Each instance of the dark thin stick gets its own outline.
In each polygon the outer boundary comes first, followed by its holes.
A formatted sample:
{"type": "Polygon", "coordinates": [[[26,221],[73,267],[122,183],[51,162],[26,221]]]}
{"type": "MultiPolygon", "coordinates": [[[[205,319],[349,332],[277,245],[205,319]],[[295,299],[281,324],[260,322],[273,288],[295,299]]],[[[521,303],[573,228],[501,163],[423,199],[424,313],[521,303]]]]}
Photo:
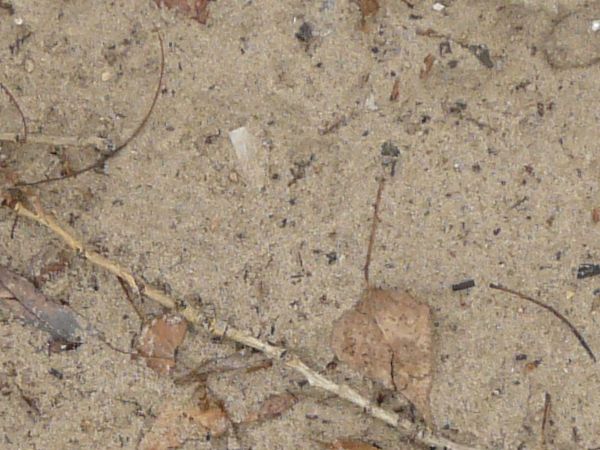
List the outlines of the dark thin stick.
{"type": "Polygon", "coordinates": [[[23,126],[23,133],[22,142],[19,138],[19,141],[24,143],[27,141],[28,131],[27,122],[24,114],[19,104],[16,99],[7,87],[0,83],[0,88],[4,91],[18,111],[21,117],[22,122],[23,126]]]}
{"type": "Polygon", "coordinates": [[[549,311],[566,325],[567,325],[574,335],[576,336],[580,343],[594,362],[596,362],[596,357],[587,343],[581,334],[562,314],[552,307],[543,303],[538,300],[516,291],[497,284],[490,284],[489,287],[493,289],[500,290],[512,294],[537,305],[549,311]]]}
{"type": "Polygon", "coordinates": [[[14,221],[12,225],[11,230],[10,236],[11,240],[14,240],[15,232],[18,222],[19,217],[20,216],[16,215],[14,221]]]}
{"type": "Polygon", "coordinates": [[[369,282],[369,269],[375,237],[377,227],[377,223],[380,221],[379,216],[379,208],[383,191],[384,186],[385,178],[382,177],[379,182],[379,185],[374,206],[374,210],[368,247],[364,269],[364,274],[367,285],[369,282]]]}
{"type": "Polygon", "coordinates": [[[154,108],[159,96],[162,84],[164,72],[165,61],[163,40],[161,34],[157,31],[160,47],[161,58],[159,79],[155,93],[149,109],[148,110],[142,121],[128,138],[111,152],[103,155],[95,162],[78,170],[72,172],[58,177],[52,177],[32,182],[21,182],[16,184],[16,186],[35,186],[51,182],[63,180],[76,177],[87,172],[103,167],[109,159],[113,158],[125,148],[133,139],[137,137],[146,124],[154,108]]]}
{"type": "Polygon", "coordinates": [[[541,444],[544,449],[547,441],[545,436],[546,432],[546,427],[551,408],[551,398],[550,394],[546,392],[545,397],[543,415],[541,427],[541,444]]]}

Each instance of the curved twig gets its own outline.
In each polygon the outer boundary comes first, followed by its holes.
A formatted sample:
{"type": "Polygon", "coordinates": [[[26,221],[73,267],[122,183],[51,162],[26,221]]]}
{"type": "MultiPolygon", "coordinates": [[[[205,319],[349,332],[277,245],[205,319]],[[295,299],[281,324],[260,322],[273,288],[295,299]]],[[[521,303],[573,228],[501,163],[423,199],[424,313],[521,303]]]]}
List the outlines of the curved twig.
{"type": "Polygon", "coordinates": [[[28,131],[27,122],[24,114],[19,104],[14,96],[8,88],[4,84],[0,83],[0,89],[2,89],[16,108],[20,114],[23,126],[23,133],[22,140],[17,136],[17,141],[25,143],[27,141],[28,131]]]}
{"type": "Polygon", "coordinates": [[[550,312],[567,326],[572,332],[593,361],[596,362],[596,357],[582,335],[567,318],[554,308],[538,300],[516,291],[498,284],[493,284],[493,283],[488,286],[493,289],[500,290],[512,294],[537,305],[549,311],[550,312]]]}
{"type": "Polygon", "coordinates": [[[124,149],[133,139],[137,137],[146,124],[154,108],[159,96],[162,84],[165,64],[164,45],[160,32],[156,30],[160,46],[161,59],[159,79],[156,90],[149,108],[146,114],[141,122],[128,138],[109,153],[103,155],[96,161],[82,168],[61,176],[55,177],[51,177],[31,182],[20,182],[15,185],[19,187],[26,186],[35,186],[47,183],[73,178],[90,171],[103,167],[108,160],[114,157],[124,149]]]}

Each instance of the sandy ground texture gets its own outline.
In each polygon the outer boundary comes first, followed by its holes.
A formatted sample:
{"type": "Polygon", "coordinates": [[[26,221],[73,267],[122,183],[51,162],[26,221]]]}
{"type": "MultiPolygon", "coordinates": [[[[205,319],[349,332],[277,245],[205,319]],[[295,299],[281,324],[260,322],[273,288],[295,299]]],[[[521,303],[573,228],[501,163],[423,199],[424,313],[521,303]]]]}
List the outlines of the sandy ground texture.
{"type": "MultiPolygon", "coordinates": [[[[214,312],[242,330],[292,349],[315,369],[407,415],[407,403],[340,363],[335,367],[329,343],[333,322],[356,303],[365,287],[362,273],[378,176],[387,174],[371,271],[373,285],[406,290],[432,307],[435,329],[435,376],[431,400],[433,418],[439,432],[459,442],[490,449],[542,449],[541,431],[546,393],[552,398],[546,425],[546,449],[588,449],[600,447],[600,381],[596,366],[564,325],[542,308],[486,287],[495,281],[540,298],[566,315],[600,354],[598,278],[576,279],[579,264],[599,262],[600,225],[592,220],[592,209],[599,206],[598,122],[600,115],[600,32],[591,31],[592,20],[600,18],[600,2],[520,2],[447,0],[439,12],[432,1],[381,1],[381,10],[363,23],[358,5],[350,0],[219,0],[210,2],[206,25],[147,0],[103,2],[7,0],[0,2],[0,81],[14,93],[27,117],[31,133],[82,138],[102,137],[118,143],[141,121],[153,95],[161,62],[155,26],[165,39],[165,77],[158,101],[144,131],[100,172],[41,186],[37,191],[44,206],[83,235],[91,246],[135,271],[143,279],[214,312]],[[258,145],[250,169],[236,158],[228,132],[245,126],[258,145]],[[451,284],[473,278],[476,287],[453,293],[451,284]]],[[[4,316],[0,322],[0,447],[8,449],[136,448],[166,401],[187,401],[194,387],[178,385],[90,336],[77,350],[48,355],[45,333],[4,316]]],[[[312,448],[340,437],[359,438],[385,449],[420,448],[356,408],[302,384],[300,376],[278,365],[266,370],[220,374],[208,378],[209,388],[237,421],[273,393],[293,392],[300,401],[279,418],[242,427],[217,440],[189,440],[181,448],[277,449],[312,448]]],[[[0,212],[0,263],[32,279],[41,266],[68,254],[68,268],[42,285],[44,294],[66,302],[93,323],[115,347],[129,351],[141,324],[115,279],[72,254],[48,230],[22,219],[10,238],[14,215],[5,207],[0,212]]],[[[1,143],[2,167],[29,181],[58,174],[67,164],[77,168],[98,156],[95,149],[1,143]]],[[[192,368],[211,358],[251,353],[226,342],[213,341],[201,330],[191,330],[177,357],[182,367],[192,368]]],[[[19,132],[21,119],[5,95],[0,102],[0,133],[19,132]]],[[[150,301],[145,312],[159,312],[150,301]]]]}

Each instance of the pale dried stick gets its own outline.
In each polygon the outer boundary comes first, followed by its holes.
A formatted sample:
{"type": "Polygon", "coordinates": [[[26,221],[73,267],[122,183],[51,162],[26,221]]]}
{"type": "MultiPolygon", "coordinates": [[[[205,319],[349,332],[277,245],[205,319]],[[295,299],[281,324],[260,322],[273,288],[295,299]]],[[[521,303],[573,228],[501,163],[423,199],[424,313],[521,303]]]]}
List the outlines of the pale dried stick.
{"type": "Polygon", "coordinates": [[[42,209],[37,199],[33,199],[31,209],[21,202],[3,198],[3,205],[11,207],[17,214],[35,221],[47,227],[61,238],[69,246],[92,263],[101,267],[120,278],[129,285],[131,289],[144,295],[165,307],[176,310],[191,323],[203,326],[213,335],[231,340],[262,352],[270,358],[277,361],[301,374],[311,385],[327,391],[360,407],[366,413],[405,433],[411,438],[423,444],[454,450],[477,450],[477,448],[456,443],[443,437],[437,436],[429,429],[422,427],[391,412],[377,406],[348,386],[338,384],[324,377],[310,368],[296,356],[281,347],[271,345],[241,331],[231,327],[225,322],[215,319],[210,319],[191,305],[174,299],[157,289],[144,285],[131,273],[125,268],[94,251],[86,249],[82,241],[76,237],[74,233],[56,221],[53,217],[42,209]]]}

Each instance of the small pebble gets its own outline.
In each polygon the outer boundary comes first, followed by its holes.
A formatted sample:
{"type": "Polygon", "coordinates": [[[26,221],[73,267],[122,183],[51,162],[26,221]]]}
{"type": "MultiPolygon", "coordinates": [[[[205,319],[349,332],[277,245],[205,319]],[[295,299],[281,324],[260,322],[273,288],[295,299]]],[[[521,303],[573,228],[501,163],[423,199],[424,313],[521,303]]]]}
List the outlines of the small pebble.
{"type": "Polygon", "coordinates": [[[445,9],[445,5],[442,5],[444,4],[437,2],[439,3],[435,3],[432,8],[436,11],[439,12],[443,11],[445,9]]]}
{"type": "Polygon", "coordinates": [[[101,78],[104,82],[108,81],[113,78],[113,73],[110,71],[106,71],[101,74],[101,78]]]}
{"type": "Polygon", "coordinates": [[[19,26],[22,25],[23,25],[24,21],[23,18],[19,17],[15,17],[17,18],[14,18],[14,23],[19,26]]]}
{"type": "Polygon", "coordinates": [[[600,19],[595,19],[597,20],[592,20],[590,27],[590,30],[594,32],[600,31],[600,19]]]}
{"type": "Polygon", "coordinates": [[[34,64],[32,60],[30,59],[26,59],[24,63],[24,65],[26,72],[30,73],[33,72],[34,68],[34,64]]]}

